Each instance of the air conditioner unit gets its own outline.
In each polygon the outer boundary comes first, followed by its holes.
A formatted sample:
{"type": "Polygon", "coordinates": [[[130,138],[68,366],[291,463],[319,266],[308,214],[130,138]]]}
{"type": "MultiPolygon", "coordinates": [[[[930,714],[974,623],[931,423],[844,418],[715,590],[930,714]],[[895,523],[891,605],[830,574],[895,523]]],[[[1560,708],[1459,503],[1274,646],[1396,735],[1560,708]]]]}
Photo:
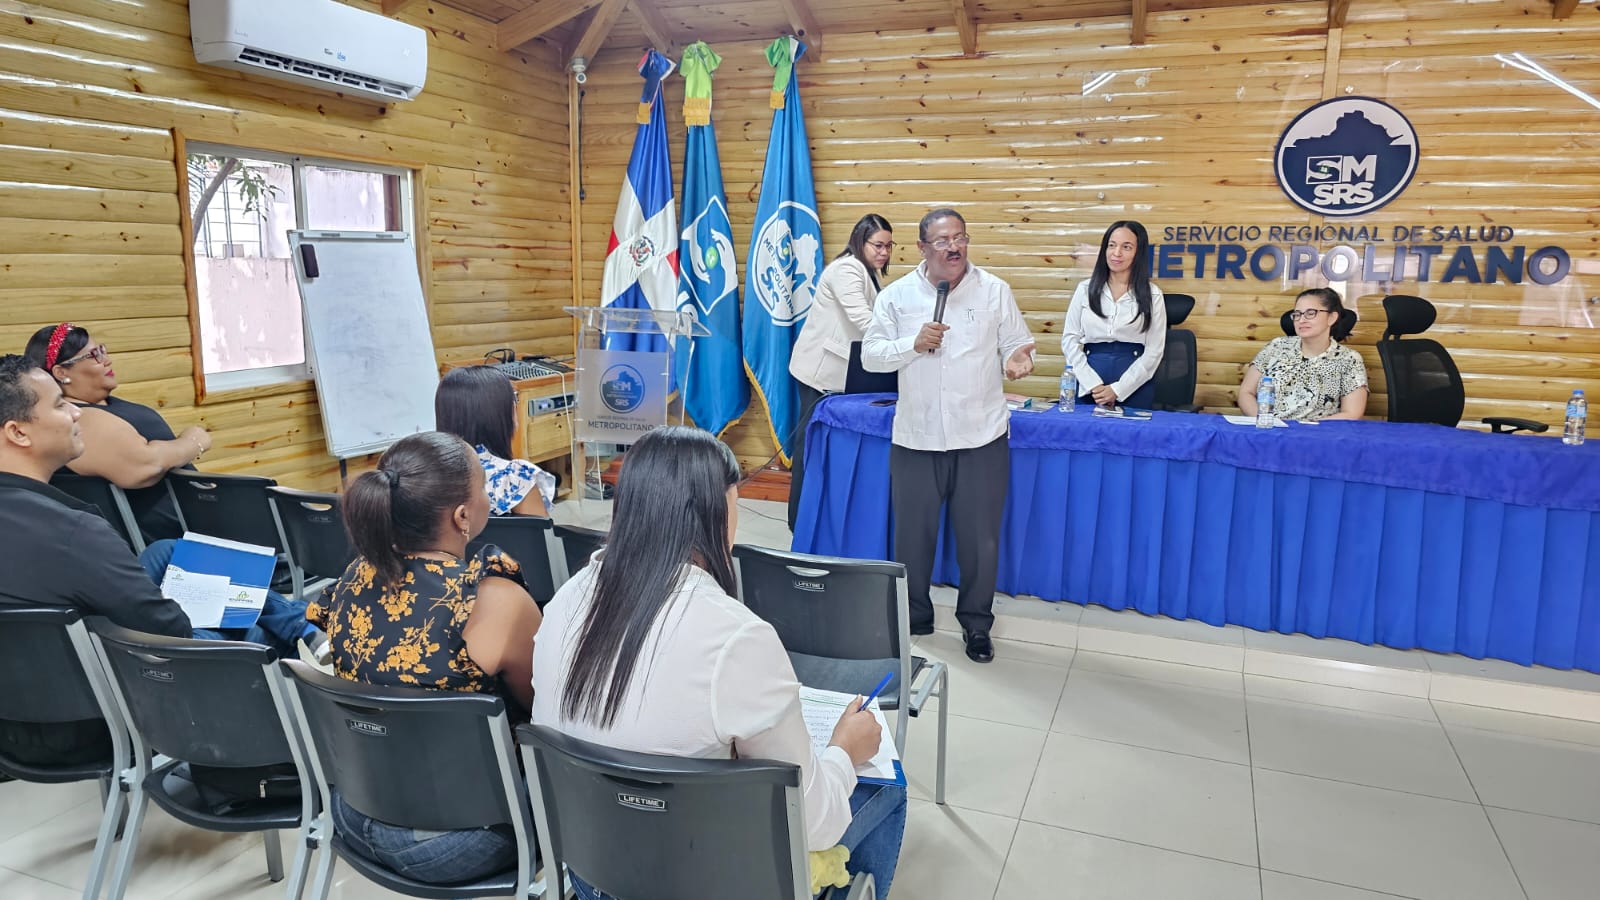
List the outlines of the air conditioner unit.
{"type": "Polygon", "coordinates": [[[424,30],[387,17],[326,0],[190,0],[192,44],[198,62],[386,102],[413,99],[422,91],[427,75],[427,38],[424,30]]]}

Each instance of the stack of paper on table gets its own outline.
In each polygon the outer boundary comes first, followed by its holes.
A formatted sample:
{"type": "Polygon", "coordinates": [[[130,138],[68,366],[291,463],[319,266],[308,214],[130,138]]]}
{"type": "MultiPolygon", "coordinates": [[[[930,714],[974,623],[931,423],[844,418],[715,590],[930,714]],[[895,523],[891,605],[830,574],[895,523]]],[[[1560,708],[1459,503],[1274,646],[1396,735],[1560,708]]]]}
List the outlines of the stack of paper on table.
{"type": "MultiPolygon", "coordinates": [[[[847,706],[859,695],[829,691],[801,686],[800,691],[803,715],[815,750],[820,755],[829,744],[834,729],[847,706]]],[[[881,727],[881,740],[877,755],[857,767],[858,780],[875,783],[905,785],[905,778],[893,734],[876,699],[868,708],[881,727]]]]}
{"type": "Polygon", "coordinates": [[[177,544],[161,585],[162,595],[180,604],[194,628],[248,628],[254,625],[263,608],[276,563],[276,551],[272,548],[232,541],[188,531],[177,544]]]}

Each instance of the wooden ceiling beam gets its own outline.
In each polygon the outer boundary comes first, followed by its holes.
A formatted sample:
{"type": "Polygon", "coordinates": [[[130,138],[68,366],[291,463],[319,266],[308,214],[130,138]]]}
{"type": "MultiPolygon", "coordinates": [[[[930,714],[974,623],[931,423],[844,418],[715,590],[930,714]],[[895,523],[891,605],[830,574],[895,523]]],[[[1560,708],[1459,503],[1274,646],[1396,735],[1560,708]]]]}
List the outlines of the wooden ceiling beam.
{"type": "Polygon", "coordinates": [[[1131,45],[1142,45],[1146,42],[1147,34],[1147,27],[1148,7],[1147,0],[1132,0],[1131,9],[1132,22],[1131,33],[1131,45]]]}
{"type": "Polygon", "coordinates": [[[973,13],[971,0],[952,0],[952,6],[964,56],[974,58],[977,54],[977,36],[975,19],[973,13]]]}
{"type": "Polygon", "coordinates": [[[779,0],[791,27],[818,57],[821,53],[823,37],[816,20],[806,0],[779,0]]]}
{"type": "Polygon", "coordinates": [[[381,8],[382,12],[385,16],[395,16],[409,6],[413,5],[416,0],[382,0],[381,8]]]}
{"type": "Polygon", "coordinates": [[[1329,29],[1341,29],[1345,27],[1351,2],[1351,0],[1329,0],[1327,20],[1329,29]]]}
{"type": "Polygon", "coordinates": [[[1571,17],[1574,13],[1578,4],[1578,0],[1554,0],[1553,7],[1553,18],[1558,19],[1565,19],[1571,17]]]}
{"type": "Polygon", "coordinates": [[[600,5],[603,0],[543,0],[499,22],[496,31],[496,46],[501,50],[510,51],[589,10],[600,5]]]}
{"type": "Polygon", "coordinates": [[[627,6],[628,0],[603,0],[578,42],[571,56],[592,61],[619,18],[623,10],[627,6]]]}
{"type": "Polygon", "coordinates": [[[628,7],[638,21],[641,28],[654,47],[661,53],[669,55],[675,44],[671,29],[654,5],[654,0],[630,0],[628,7]]]}

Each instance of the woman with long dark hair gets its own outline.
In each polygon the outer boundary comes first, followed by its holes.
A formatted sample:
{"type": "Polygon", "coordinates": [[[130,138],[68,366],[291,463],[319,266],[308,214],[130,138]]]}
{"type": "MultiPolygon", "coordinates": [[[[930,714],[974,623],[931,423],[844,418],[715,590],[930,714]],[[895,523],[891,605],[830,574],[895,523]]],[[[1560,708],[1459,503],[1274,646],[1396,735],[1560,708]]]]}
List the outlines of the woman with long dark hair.
{"type": "Polygon", "coordinates": [[[1112,223],[1105,232],[1091,278],[1079,284],[1070,302],[1063,326],[1062,349],[1066,364],[1074,369],[1080,397],[1102,406],[1124,405],[1147,409],[1154,403],[1155,387],[1152,380],[1164,355],[1166,336],[1166,312],[1161,290],[1150,279],[1150,245],[1147,230],[1137,221],[1123,220],[1112,223]]]}
{"type": "Polygon", "coordinates": [[[1349,336],[1352,323],[1342,322],[1345,307],[1338,292],[1330,288],[1311,288],[1300,293],[1290,314],[1296,334],[1273,339],[1256,356],[1244,375],[1238,400],[1242,413],[1251,417],[1258,413],[1257,390],[1264,375],[1273,377],[1275,389],[1274,415],[1282,419],[1309,421],[1363,418],[1369,393],[1365,362],[1357,351],[1341,343],[1349,336]]]}
{"type": "MultiPolygon", "coordinates": [[[[456,436],[435,431],[405,436],[381,456],[376,470],[362,473],[349,484],[343,497],[343,516],[358,557],[307,614],[328,631],[334,671],[341,677],[364,683],[495,694],[505,699],[514,716],[532,705],[532,644],[541,619],[516,563],[492,545],[467,555],[466,544],[484,528],[489,512],[483,472],[472,449],[456,436]]],[[[341,834],[363,855],[423,882],[444,883],[467,881],[504,869],[516,859],[512,827],[420,833],[376,820],[345,803],[336,793],[331,813],[341,834]]]]}
{"type": "MultiPolygon", "coordinates": [[[[651,431],[631,448],[620,474],[608,542],[591,563],[561,588],[547,607],[534,662],[534,720],[587,741],[626,750],[699,758],[769,758],[795,763],[801,767],[808,849],[820,851],[841,843],[850,848],[849,870],[873,873],[881,897],[888,894],[904,830],[905,788],[856,784],[855,767],[873,756],[882,736],[877,721],[854,701],[841,717],[823,754],[813,750],[803,718],[796,676],[775,630],[738,601],[730,550],[736,524],[738,465],[730,449],[706,431],[670,426],[651,431]]],[[[578,897],[592,900],[597,895],[577,874],[578,897]]]]}
{"type": "Polygon", "coordinates": [[[436,429],[460,437],[473,447],[485,474],[491,514],[548,516],[556,488],[555,477],[533,463],[515,457],[512,448],[516,425],[516,393],[508,376],[491,366],[470,366],[450,370],[441,379],[435,395],[436,429]]]}
{"type": "Polygon", "coordinates": [[[874,303],[893,251],[892,228],[885,218],[875,213],[862,217],[852,229],[846,248],[821,273],[809,312],[794,345],[788,370],[796,380],[800,396],[800,412],[792,459],[788,514],[788,526],[793,529],[802,485],[805,432],[815,405],[824,394],[844,391],[851,343],[861,340],[872,319],[874,303]]]}

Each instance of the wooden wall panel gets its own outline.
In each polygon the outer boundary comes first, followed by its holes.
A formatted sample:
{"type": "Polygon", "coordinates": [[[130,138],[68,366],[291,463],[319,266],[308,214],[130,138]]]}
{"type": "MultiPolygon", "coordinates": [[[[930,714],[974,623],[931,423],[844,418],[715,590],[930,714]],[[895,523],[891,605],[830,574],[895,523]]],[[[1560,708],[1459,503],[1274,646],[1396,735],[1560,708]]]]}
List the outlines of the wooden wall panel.
{"type": "MultiPolygon", "coordinates": [[[[329,489],[337,484],[337,462],[326,454],[314,390],[309,383],[215,394],[196,406],[172,128],[187,139],[412,167],[436,346],[441,358],[471,356],[511,343],[528,352],[570,353],[563,305],[570,293],[565,86],[554,51],[537,42],[512,55],[493,48],[493,25],[449,8],[414,3],[401,17],[430,31],[428,87],[417,101],[384,107],[195,64],[189,40],[187,4],[178,0],[151,0],[137,4],[91,0],[52,0],[46,3],[0,3],[0,261],[0,345],[14,353],[36,327],[66,319],[87,325],[113,348],[123,385],[118,394],[159,407],[176,428],[199,423],[216,432],[207,467],[268,475],[298,487],[329,489]]],[[[377,10],[377,1],[351,4],[377,10]]]]}
{"type": "MultiPolygon", "coordinates": [[[[953,21],[941,14],[923,32],[827,33],[822,58],[801,61],[800,74],[827,256],[838,252],[851,224],[864,212],[881,212],[898,226],[892,276],[915,264],[915,223],[930,206],[953,204],[969,218],[973,260],[1007,278],[1039,339],[1038,373],[1014,389],[1051,396],[1060,369],[1059,326],[1074,285],[1089,275],[1105,225],[1122,217],[1142,220],[1158,242],[1165,226],[1241,223],[1296,226],[1321,223],[1286,200],[1271,173],[1276,138],[1294,116],[1322,97],[1328,49],[1324,4],[1222,4],[1208,11],[1169,12],[1152,2],[1147,44],[1129,47],[1127,14],[1074,21],[1007,23],[1015,4],[979,3],[981,58],[961,59],[953,21]],[[1086,96],[1085,84],[1108,73],[1112,78],[1086,96]]],[[[1600,391],[1600,242],[1600,178],[1594,108],[1530,75],[1503,68],[1491,54],[1521,49],[1593,94],[1600,94],[1600,15],[1552,21],[1547,2],[1356,1],[1340,40],[1335,90],[1384,98],[1408,114],[1421,135],[1424,157],[1413,185],[1392,205],[1358,220],[1375,225],[1508,224],[1530,248],[1556,243],[1573,253],[1575,274],[1556,286],[1402,283],[1395,291],[1429,296],[1441,311],[1431,335],[1451,348],[1468,384],[1467,418],[1510,413],[1557,424],[1566,394],[1578,386],[1600,391]]],[[[1319,284],[1185,278],[1160,280],[1164,289],[1195,294],[1199,302],[1190,326],[1199,334],[1200,401],[1216,411],[1233,410],[1241,371],[1264,341],[1280,334],[1276,319],[1299,289],[1319,284]]],[[[634,49],[611,45],[590,68],[583,142],[587,199],[583,207],[585,281],[595,302],[610,224],[634,132],[633,115],[639,89],[634,49]]],[[[759,42],[720,44],[714,113],[742,276],[768,136],[770,74],[759,42]]],[[[1366,359],[1374,389],[1369,415],[1382,417],[1387,399],[1374,343],[1384,329],[1379,284],[1343,285],[1364,319],[1352,342],[1366,359]]],[[[772,456],[765,415],[753,410],[728,436],[747,467],[772,456]]],[[[681,78],[668,85],[668,122],[676,180],[682,167],[681,78]]],[[[669,20],[693,15],[688,5],[667,4],[669,20]]]]}

